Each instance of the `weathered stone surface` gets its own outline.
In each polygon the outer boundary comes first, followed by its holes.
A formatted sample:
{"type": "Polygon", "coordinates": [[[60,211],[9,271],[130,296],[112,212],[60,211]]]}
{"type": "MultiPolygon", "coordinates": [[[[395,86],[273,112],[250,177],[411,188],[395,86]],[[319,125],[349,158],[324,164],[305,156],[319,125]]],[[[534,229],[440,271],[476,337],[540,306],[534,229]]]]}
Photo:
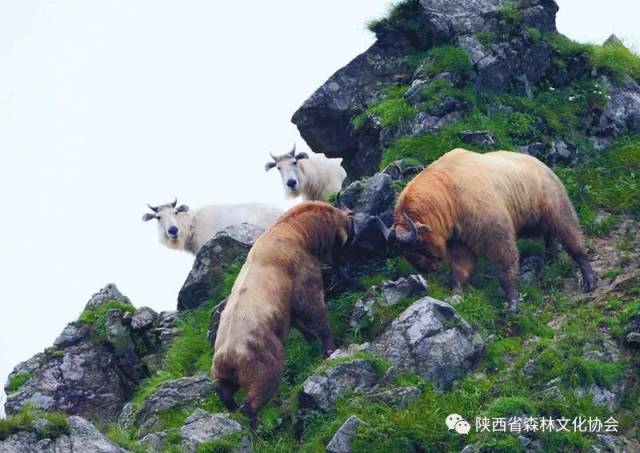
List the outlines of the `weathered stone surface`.
{"type": "Polygon", "coordinates": [[[218,233],[201,248],[197,255],[192,268],[178,296],[178,310],[195,309],[214,295],[222,283],[226,270],[236,259],[246,255],[253,244],[264,230],[260,227],[244,223],[240,225],[233,225],[218,233]]]}
{"type": "Polygon", "coordinates": [[[223,414],[211,414],[201,409],[196,409],[186,420],[181,430],[184,451],[188,453],[194,453],[200,444],[222,438],[227,435],[236,432],[242,431],[242,426],[236,421],[223,414]]]}
{"type": "Polygon", "coordinates": [[[364,296],[363,298],[357,301],[354,307],[351,319],[351,325],[356,325],[366,317],[372,320],[375,315],[375,312],[378,307],[385,307],[392,306],[407,298],[423,295],[427,288],[427,281],[421,276],[416,274],[393,281],[385,281],[379,286],[371,287],[364,296]]]}
{"type": "Polygon", "coordinates": [[[302,390],[299,396],[300,406],[303,409],[317,409],[325,411],[330,410],[335,404],[338,399],[348,391],[360,391],[368,389],[374,386],[378,382],[378,378],[375,368],[370,361],[357,359],[341,363],[319,374],[313,375],[306,379],[303,385],[302,390]]]}
{"type": "Polygon", "coordinates": [[[188,377],[167,381],[160,385],[158,389],[148,398],[144,402],[135,415],[135,425],[139,427],[138,432],[138,437],[142,437],[156,429],[158,422],[157,414],[165,410],[178,407],[187,407],[195,404],[214,394],[213,384],[208,376],[204,375],[197,375],[199,376],[188,377]]]}
{"type": "Polygon", "coordinates": [[[126,450],[108,441],[89,421],[77,416],[72,416],[68,418],[69,426],[69,434],[62,435],[55,439],[38,439],[37,435],[33,432],[21,431],[8,437],[5,441],[0,441],[0,453],[85,453],[89,452],[94,453],[126,453],[126,450]]]}
{"type": "Polygon", "coordinates": [[[136,311],[131,318],[131,328],[134,330],[144,330],[150,328],[155,322],[158,316],[158,314],[152,309],[148,307],[139,307],[136,311]]]}
{"type": "Polygon", "coordinates": [[[130,304],[130,300],[119,291],[115,284],[108,284],[97,293],[92,296],[85,306],[85,310],[95,310],[105,303],[113,300],[121,303],[130,304]]]}
{"type": "Polygon", "coordinates": [[[406,310],[366,349],[385,358],[401,371],[414,371],[423,377],[429,379],[442,388],[447,388],[456,379],[460,377],[471,367],[484,345],[483,341],[450,305],[429,297],[425,297],[416,302],[406,310]]]}
{"type": "MultiPolygon", "coordinates": [[[[94,420],[115,420],[131,393],[135,384],[143,372],[138,368],[137,356],[128,349],[129,340],[124,339],[128,334],[125,326],[121,325],[123,314],[118,310],[112,310],[108,313],[106,322],[107,337],[106,341],[95,342],[92,337],[93,333],[91,326],[79,324],[67,326],[55,342],[55,348],[38,354],[17,366],[9,377],[22,372],[30,373],[31,379],[16,391],[8,394],[5,409],[8,415],[14,414],[27,405],[40,409],[79,415],[94,420]]],[[[96,308],[110,300],[118,300],[123,303],[129,303],[128,299],[121,294],[114,285],[109,285],[91,298],[87,308],[96,308]]]]}
{"type": "Polygon", "coordinates": [[[358,427],[364,422],[356,416],[352,415],[347,419],[334,435],[326,447],[326,451],[332,453],[351,453],[353,440],[358,431],[358,427]]]}
{"type": "Polygon", "coordinates": [[[544,144],[539,142],[535,142],[528,145],[521,146],[517,149],[519,153],[527,154],[534,157],[539,157],[545,152],[546,148],[544,144]]]}
{"type": "Polygon", "coordinates": [[[461,132],[460,136],[463,142],[477,146],[485,148],[490,148],[494,147],[496,143],[494,135],[489,131],[471,131],[467,130],[461,132]]]}
{"type": "Polygon", "coordinates": [[[640,444],[637,439],[630,438],[618,435],[598,434],[595,437],[596,441],[592,447],[594,453],[640,453],[640,444]]]}
{"type": "Polygon", "coordinates": [[[399,387],[374,393],[367,395],[367,399],[373,401],[380,402],[403,409],[406,409],[410,403],[420,398],[422,394],[421,390],[418,387],[413,386],[409,387],[399,387]]]}
{"type": "Polygon", "coordinates": [[[626,133],[640,131],[640,85],[635,81],[626,75],[620,86],[612,84],[607,78],[602,78],[602,83],[609,97],[609,100],[597,121],[596,134],[603,137],[610,138],[614,138],[626,133]]]}

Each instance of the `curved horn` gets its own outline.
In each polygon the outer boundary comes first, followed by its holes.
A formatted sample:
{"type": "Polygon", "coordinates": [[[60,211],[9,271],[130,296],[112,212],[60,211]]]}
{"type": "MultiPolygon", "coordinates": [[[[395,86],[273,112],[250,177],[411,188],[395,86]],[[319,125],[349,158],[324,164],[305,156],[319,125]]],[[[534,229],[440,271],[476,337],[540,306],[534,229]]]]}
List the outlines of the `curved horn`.
{"type": "Polygon", "coordinates": [[[151,211],[152,211],[156,213],[159,211],[159,207],[155,207],[150,205],[150,204],[147,203],[147,205],[151,211]]]}
{"type": "Polygon", "coordinates": [[[177,203],[177,198],[174,198],[174,200],[171,204],[171,207],[174,208],[176,207],[177,203]]]}
{"type": "Polygon", "coordinates": [[[277,161],[277,157],[275,156],[270,152],[269,154],[271,158],[275,161],[277,161]]]}
{"type": "Polygon", "coordinates": [[[395,229],[393,228],[387,227],[387,226],[382,220],[379,216],[376,216],[375,219],[379,229],[388,243],[395,241],[396,237],[395,229]]]}
{"type": "Polygon", "coordinates": [[[418,229],[416,225],[410,217],[404,212],[401,213],[402,217],[405,222],[410,230],[409,232],[405,233],[396,233],[397,240],[401,243],[406,245],[410,245],[415,244],[418,238],[418,229]]]}
{"type": "Polygon", "coordinates": [[[292,157],[295,156],[296,150],[296,145],[295,142],[291,151],[289,153],[292,157]]]}

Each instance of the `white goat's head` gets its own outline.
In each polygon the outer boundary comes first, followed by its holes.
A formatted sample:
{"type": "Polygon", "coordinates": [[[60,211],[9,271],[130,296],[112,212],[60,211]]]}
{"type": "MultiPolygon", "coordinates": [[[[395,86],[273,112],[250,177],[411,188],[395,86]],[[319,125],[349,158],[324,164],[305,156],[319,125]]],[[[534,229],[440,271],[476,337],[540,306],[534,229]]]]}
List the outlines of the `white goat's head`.
{"type": "Polygon", "coordinates": [[[173,248],[183,248],[188,233],[187,229],[187,225],[185,221],[185,212],[189,211],[189,207],[185,205],[181,205],[176,207],[177,203],[177,198],[173,202],[156,206],[147,205],[153,213],[145,213],[141,219],[146,222],[157,218],[159,231],[160,241],[166,245],[173,248]]]}
{"type": "Polygon", "coordinates": [[[304,159],[308,159],[308,155],[306,153],[302,152],[296,154],[296,146],[294,145],[292,150],[288,153],[278,156],[271,155],[273,161],[269,162],[265,165],[265,170],[268,171],[275,167],[277,167],[280,173],[283,185],[286,193],[293,197],[298,196],[304,184],[303,174],[298,164],[298,161],[304,159]]]}

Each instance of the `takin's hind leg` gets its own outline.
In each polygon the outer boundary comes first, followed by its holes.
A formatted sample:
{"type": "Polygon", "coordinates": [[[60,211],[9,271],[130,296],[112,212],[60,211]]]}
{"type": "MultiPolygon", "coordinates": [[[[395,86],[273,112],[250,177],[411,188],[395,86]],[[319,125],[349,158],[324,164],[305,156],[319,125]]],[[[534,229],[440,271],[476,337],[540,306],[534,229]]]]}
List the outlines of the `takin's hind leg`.
{"type": "Polygon", "coordinates": [[[452,291],[457,294],[461,294],[473,271],[475,263],[475,258],[470,249],[463,245],[458,243],[455,243],[450,246],[448,250],[448,258],[451,272],[450,275],[450,286],[452,291]]]}
{"type": "Polygon", "coordinates": [[[587,292],[591,292],[598,287],[598,280],[589,260],[584,244],[584,240],[577,218],[569,200],[565,200],[563,204],[562,214],[564,214],[561,219],[556,219],[553,223],[553,229],[556,236],[573,261],[577,264],[582,274],[582,279],[584,283],[584,287],[587,292]]]}
{"type": "Polygon", "coordinates": [[[545,250],[544,255],[544,262],[547,263],[551,262],[552,260],[556,258],[558,251],[559,244],[557,239],[555,235],[551,233],[546,232],[544,235],[545,250]]]}
{"type": "Polygon", "coordinates": [[[234,411],[238,409],[238,405],[235,401],[234,396],[240,386],[235,382],[225,379],[218,378],[214,382],[214,389],[217,393],[220,399],[226,408],[230,411],[234,411]]]}
{"type": "Polygon", "coordinates": [[[257,428],[258,424],[258,413],[271,398],[276,394],[282,375],[282,365],[277,366],[274,370],[273,364],[261,364],[260,369],[254,370],[258,372],[252,378],[247,390],[247,395],[242,404],[242,409],[248,418],[250,423],[251,429],[257,428]]]}

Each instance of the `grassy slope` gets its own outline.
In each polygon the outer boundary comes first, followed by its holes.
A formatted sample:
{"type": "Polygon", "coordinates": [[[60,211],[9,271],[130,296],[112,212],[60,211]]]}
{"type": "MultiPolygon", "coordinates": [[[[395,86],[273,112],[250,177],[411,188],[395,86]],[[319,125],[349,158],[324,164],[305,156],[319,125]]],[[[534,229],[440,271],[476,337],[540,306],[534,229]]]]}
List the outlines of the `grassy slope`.
{"type": "MultiPolygon", "coordinates": [[[[448,432],[442,420],[453,411],[473,420],[476,416],[505,416],[516,414],[572,417],[579,415],[609,417],[609,410],[594,405],[589,396],[578,397],[574,389],[594,384],[605,388],[616,386],[624,377],[626,384],[620,407],[614,414],[626,436],[638,437],[640,420],[638,372],[640,368],[640,353],[626,349],[618,362],[584,359],[584,348],[593,342],[597,332],[611,336],[620,343],[633,316],[640,316],[640,287],[627,288],[624,292],[597,299],[584,299],[565,287],[575,276],[575,267],[563,252],[553,262],[546,264],[539,281],[520,286],[525,299],[516,317],[503,310],[503,299],[490,266],[481,266],[457,309],[487,340],[486,353],[474,369],[448,392],[436,392],[430,383],[412,375],[397,376],[395,385],[418,385],[424,395],[404,410],[368,402],[353,394],[343,399],[331,413],[307,413],[302,421],[296,419],[297,395],[303,380],[324,364],[318,344],[308,344],[293,330],[287,345],[286,370],[277,396],[261,413],[261,426],[251,439],[256,452],[289,451],[322,451],[333,434],[349,415],[355,414],[367,422],[356,437],[354,451],[410,451],[416,447],[426,451],[459,451],[468,443],[480,443],[495,451],[521,451],[515,435],[472,433],[466,438],[448,432]],[[553,379],[560,394],[543,392],[553,379]],[[528,363],[535,370],[527,376],[521,370],[528,363]],[[300,436],[294,435],[301,423],[305,428],[300,436]]],[[[534,141],[551,142],[556,136],[571,140],[595,155],[587,141],[579,118],[582,112],[606,103],[606,93],[594,80],[583,79],[561,89],[543,85],[535,87],[533,100],[512,95],[483,96],[468,87],[456,88],[442,81],[426,86],[422,103],[415,107],[407,104],[402,96],[407,87],[387,87],[386,97],[353,119],[354,129],[362,126],[367,115],[376,115],[385,126],[398,125],[412,118],[420,110],[431,111],[446,96],[459,97],[470,105],[469,114],[432,135],[398,138],[384,153],[381,167],[398,158],[410,158],[426,164],[461,143],[458,134],[463,129],[489,129],[495,134],[499,148],[508,149],[534,141]],[[491,109],[496,103],[509,108],[491,109]]],[[[626,137],[582,165],[556,168],[576,206],[590,242],[611,232],[621,216],[640,217],[640,161],[640,137],[626,137]],[[603,218],[596,215],[601,209],[608,214],[603,218]]],[[[208,306],[180,315],[180,334],[168,352],[163,369],[138,387],[134,400],[138,406],[165,380],[209,371],[212,352],[206,338],[211,306],[227,294],[241,263],[237,263],[217,297],[208,306]]],[[[606,69],[619,81],[625,74],[640,80],[640,60],[623,48],[578,45],[559,35],[544,36],[531,29],[531,39],[547,39],[556,49],[556,64],[561,64],[570,55],[584,54],[595,68],[606,69]]],[[[354,303],[363,294],[347,291],[328,300],[332,328],[340,345],[372,338],[411,301],[407,301],[380,313],[374,322],[354,328],[347,323],[354,303]]],[[[460,48],[446,47],[408,56],[409,60],[428,74],[450,69],[465,78],[469,70],[468,60],[460,48]]],[[[593,438],[583,434],[542,434],[543,446],[549,451],[585,451],[593,438]]],[[[405,260],[391,259],[359,277],[366,286],[413,272],[405,260]]],[[[133,451],[144,451],[131,433],[114,426],[103,427],[111,439],[133,451]]],[[[445,285],[445,268],[429,277],[432,296],[444,299],[450,295],[445,285]]],[[[179,427],[193,408],[182,408],[162,414],[164,429],[179,427]]],[[[203,445],[199,451],[227,451],[237,445],[241,437],[236,435],[218,442],[203,445]]],[[[6,435],[30,420],[29,416],[19,416],[0,424],[0,436],[6,435]]],[[[520,243],[523,255],[541,250],[543,245],[532,240],[520,243]]],[[[215,397],[201,404],[207,411],[222,411],[221,403],[215,397]]],[[[615,245],[621,255],[629,252],[630,244],[618,240],[615,245]]],[[[179,438],[173,435],[168,451],[179,451],[179,438]]],[[[382,21],[371,25],[376,31],[394,24],[382,21]]],[[[505,10],[505,21],[517,21],[517,14],[505,10]]],[[[391,14],[395,22],[407,20],[399,11],[391,14]]],[[[479,36],[484,43],[497,38],[491,34],[479,36]]],[[[232,416],[246,423],[240,414],[232,416]]]]}

